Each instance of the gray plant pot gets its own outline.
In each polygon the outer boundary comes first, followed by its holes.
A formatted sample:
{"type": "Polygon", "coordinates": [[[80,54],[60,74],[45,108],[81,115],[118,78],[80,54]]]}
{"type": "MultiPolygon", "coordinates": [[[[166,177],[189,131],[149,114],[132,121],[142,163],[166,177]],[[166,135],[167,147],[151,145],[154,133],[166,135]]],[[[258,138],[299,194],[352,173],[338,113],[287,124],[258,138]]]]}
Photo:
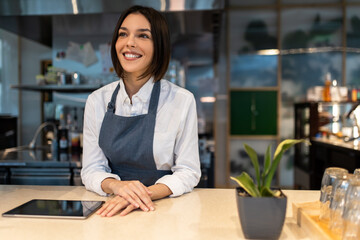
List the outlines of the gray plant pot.
{"type": "Polygon", "coordinates": [[[241,188],[236,188],[236,198],[239,216],[243,233],[246,238],[251,239],[278,239],[281,233],[285,219],[287,203],[287,198],[281,191],[281,195],[279,198],[271,197],[267,197],[255,198],[248,195],[246,196],[240,196],[238,192],[242,193],[246,192],[241,188]]]}

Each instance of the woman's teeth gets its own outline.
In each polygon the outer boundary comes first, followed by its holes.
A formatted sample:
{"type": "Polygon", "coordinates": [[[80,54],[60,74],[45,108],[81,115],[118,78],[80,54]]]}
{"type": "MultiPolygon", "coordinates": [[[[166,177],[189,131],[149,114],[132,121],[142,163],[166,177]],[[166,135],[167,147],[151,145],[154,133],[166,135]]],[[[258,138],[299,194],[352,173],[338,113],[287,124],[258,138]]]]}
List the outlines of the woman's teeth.
{"type": "Polygon", "coordinates": [[[138,55],[126,53],[123,55],[127,58],[140,58],[141,56],[142,55],[138,55]]]}

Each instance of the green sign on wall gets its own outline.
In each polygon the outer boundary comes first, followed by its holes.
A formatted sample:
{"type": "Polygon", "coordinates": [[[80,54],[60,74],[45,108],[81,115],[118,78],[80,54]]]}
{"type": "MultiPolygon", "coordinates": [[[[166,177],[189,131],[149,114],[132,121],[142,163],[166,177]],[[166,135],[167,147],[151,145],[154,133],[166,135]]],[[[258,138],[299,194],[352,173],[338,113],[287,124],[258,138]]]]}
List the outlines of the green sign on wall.
{"type": "Polygon", "coordinates": [[[230,135],[277,135],[277,91],[231,91],[230,96],[231,105],[230,108],[230,135]]]}

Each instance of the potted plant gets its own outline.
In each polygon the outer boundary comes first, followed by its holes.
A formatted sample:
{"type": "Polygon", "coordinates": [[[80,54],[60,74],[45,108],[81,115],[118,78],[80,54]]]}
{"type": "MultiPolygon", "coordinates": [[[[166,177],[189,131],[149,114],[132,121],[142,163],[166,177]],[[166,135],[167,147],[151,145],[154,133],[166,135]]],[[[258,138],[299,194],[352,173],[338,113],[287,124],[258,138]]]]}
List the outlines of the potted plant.
{"type": "Polygon", "coordinates": [[[245,143],[244,146],[246,152],[250,158],[255,171],[256,179],[256,184],[248,173],[244,172],[236,177],[229,177],[241,186],[236,188],[236,195],[238,212],[244,236],[251,239],[276,239],[280,236],[284,222],[286,212],[287,198],[280,189],[272,189],[271,184],[276,171],[284,152],[296,144],[307,140],[288,139],[281,142],[276,149],[273,157],[271,160],[271,145],[268,146],[265,154],[264,165],[262,171],[260,168],[256,151],[245,143]]]}

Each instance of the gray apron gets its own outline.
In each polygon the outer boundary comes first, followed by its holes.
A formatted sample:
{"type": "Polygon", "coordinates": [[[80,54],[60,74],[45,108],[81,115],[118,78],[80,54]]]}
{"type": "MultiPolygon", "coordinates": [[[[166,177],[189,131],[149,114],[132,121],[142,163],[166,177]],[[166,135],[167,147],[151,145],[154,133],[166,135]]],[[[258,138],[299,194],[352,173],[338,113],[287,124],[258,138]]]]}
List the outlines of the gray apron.
{"type": "Polygon", "coordinates": [[[156,81],[154,85],[151,95],[148,113],[136,116],[128,117],[115,115],[115,104],[117,95],[121,85],[119,83],[112,95],[111,101],[108,104],[107,111],[104,117],[100,132],[99,141],[99,145],[108,160],[109,166],[114,174],[116,174],[123,180],[138,180],[147,186],[153,185],[158,179],[165,175],[172,174],[171,170],[157,170],[153,155],[153,143],[157,109],[160,92],[160,81],[156,81]]]}

